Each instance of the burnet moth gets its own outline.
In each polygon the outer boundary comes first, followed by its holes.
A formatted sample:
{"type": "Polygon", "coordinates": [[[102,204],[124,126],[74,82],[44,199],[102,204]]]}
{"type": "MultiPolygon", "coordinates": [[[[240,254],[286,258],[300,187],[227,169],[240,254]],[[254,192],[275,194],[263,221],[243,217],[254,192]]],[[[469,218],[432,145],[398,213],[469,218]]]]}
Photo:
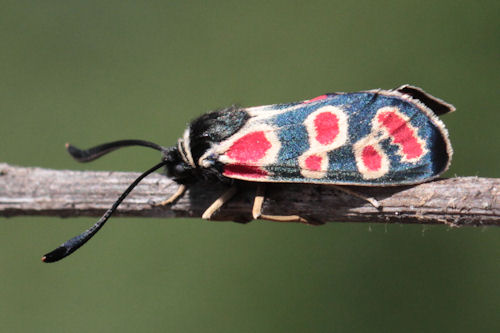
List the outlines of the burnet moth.
{"type": "MultiPolygon", "coordinates": [[[[437,116],[453,111],[455,107],[413,86],[405,85],[393,90],[373,90],[349,93],[330,93],[299,102],[244,108],[234,106],[205,114],[191,122],[175,147],[164,147],[151,142],[136,140],[115,141],[84,150],[68,145],[68,152],[79,162],[88,162],[121,147],[137,145],[152,148],[161,151],[161,162],[139,176],[91,228],[66,242],[42,258],[43,262],[55,262],[71,254],[96,234],[134,187],[145,177],[160,168],[165,167],[167,175],[180,185],[178,192],[162,204],[170,204],[181,196],[188,185],[201,180],[221,181],[233,185],[204,212],[203,218],[207,219],[237,192],[235,185],[240,181],[257,183],[257,191],[252,212],[254,218],[282,221],[307,221],[299,216],[285,216],[263,215],[261,209],[264,198],[263,184],[280,182],[291,183],[310,183],[330,185],[390,186],[422,183],[438,176],[448,168],[452,154],[452,148],[444,125],[437,116]]],[[[375,206],[380,205],[373,198],[365,198],[375,206]]],[[[364,197],[351,190],[343,189],[351,194],[364,197]]]]}

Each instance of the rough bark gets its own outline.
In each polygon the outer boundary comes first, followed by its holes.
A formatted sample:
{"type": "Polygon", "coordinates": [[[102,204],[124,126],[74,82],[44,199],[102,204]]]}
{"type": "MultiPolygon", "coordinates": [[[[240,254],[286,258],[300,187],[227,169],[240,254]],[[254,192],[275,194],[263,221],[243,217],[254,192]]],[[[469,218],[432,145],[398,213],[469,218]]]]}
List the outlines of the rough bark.
{"type": "MultiPolygon", "coordinates": [[[[329,186],[300,184],[268,184],[263,213],[269,215],[301,215],[312,221],[325,222],[368,222],[391,223],[444,224],[455,226],[471,226],[500,225],[500,179],[472,177],[460,177],[438,180],[414,186],[386,187],[349,187],[349,189],[378,200],[382,206],[377,209],[368,202],[329,186]]],[[[56,170],[37,168],[18,167],[0,163],[0,217],[35,215],[67,217],[82,216],[100,216],[139,174],[130,172],[107,172],[56,170]]],[[[167,217],[201,217],[203,211],[227,189],[224,184],[198,184],[190,187],[187,192],[172,205],[161,207],[153,206],[176,192],[178,185],[161,174],[153,174],[148,177],[132,191],[116,212],[116,216],[167,217]]],[[[255,185],[251,183],[242,183],[238,194],[212,217],[217,220],[244,222],[250,221],[255,185]]]]}

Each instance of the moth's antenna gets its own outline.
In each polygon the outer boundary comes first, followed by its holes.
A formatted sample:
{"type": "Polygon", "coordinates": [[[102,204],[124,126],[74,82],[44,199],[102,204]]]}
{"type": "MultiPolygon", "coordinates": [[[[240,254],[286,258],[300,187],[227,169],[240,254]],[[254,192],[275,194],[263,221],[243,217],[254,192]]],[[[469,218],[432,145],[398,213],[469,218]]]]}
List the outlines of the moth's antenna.
{"type": "Polygon", "coordinates": [[[49,263],[58,261],[71,254],[93,237],[102,227],[121,203],[139,182],[144,178],[153,172],[165,165],[167,161],[162,161],[139,176],[120,196],[96,223],[90,228],[81,234],[70,239],[54,250],[46,254],[42,258],[43,262],[49,263]]]}
{"type": "Polygon", "coordinates": [[[152,148],[161,151],[165,149],[161,146],[152,142],[141,140],[121,140],[117,141],[106,143],[84,150],[82,150],[66,142],[66,148],[69,153],[73,158],[79,162],[89,162],[94,160],[102,156],[115,150],[123,147],[132,146],[142,146],[152,148]]]}

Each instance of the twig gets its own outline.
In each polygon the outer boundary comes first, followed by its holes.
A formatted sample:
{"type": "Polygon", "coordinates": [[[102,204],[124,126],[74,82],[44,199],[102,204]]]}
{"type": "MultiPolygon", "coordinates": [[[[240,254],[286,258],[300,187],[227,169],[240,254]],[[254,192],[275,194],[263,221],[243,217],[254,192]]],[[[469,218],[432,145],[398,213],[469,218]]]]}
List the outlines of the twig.
{"type": "MultiPolygon", "coordinates": [[[[300,215],[314,221],[325,221],[436,224],[446,224],[454,226],[467,226],[500,225],[500,179],[469,177],[461,177],[434,181],[414,186],[388,187],[348,187],[356,192],[373,197],[382,204],[377,210],[370,203],[328,186],[296,184],[269,184],[262,212],[269,215],[300,215]]],[[[0,163],[0,216],[40,215],[65,217],[84,216],[100,216],[139,174],[128,172],[104,172],[57,170],[20,167],[0,163]]],[[[153,206],[178,191],[178,185],[161,174],[155,174],[146,178],[119,207],[116,216],[167,217],[201,217],[203,211],[227,188],[222,184],[197,184],[188,188],[187,192],[172,205],[163,207],[153,206]]],[[[213,217],[218,220],[245,222],[250,220],[255,187],[251,182],[240,185],[240,192],[213,217]]]]}

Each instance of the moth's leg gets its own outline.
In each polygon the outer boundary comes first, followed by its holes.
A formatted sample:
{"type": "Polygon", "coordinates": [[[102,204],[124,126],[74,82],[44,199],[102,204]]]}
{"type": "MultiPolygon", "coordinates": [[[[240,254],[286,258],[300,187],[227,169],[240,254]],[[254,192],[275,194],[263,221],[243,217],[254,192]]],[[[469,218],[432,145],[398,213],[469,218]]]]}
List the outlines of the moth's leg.
{"type": "Polygon", "coordinates": [[[333,187],[348,194],[359,198],[368,202],[376,208],[379,208],[381,205],[377,200],[371,197],[368,197],[361,194],[357,192],[351,190],[343,186],[334,185],[330,185],[333,187]]]}
{"type": "Polygon", "coordinates": [[[267,220],[277,222],[299,222],[310,225],[321,225],[325,223],[312,222],[300,216],[296,215],[261,215],[259,219],[263,220],[267,220]]]}
{"type": "Polygon", "coordinates": [[[233,186],[230,188],[221,196],[215,201],[212,204],[208,209],[206,209],[202,216],[203,219],[210,220],[211,216],[220,208],[231,199],[231,198],[235,196],[238,191],[237,186],[233,186]]]}
{"type": "Polygon", "coordinates": [[[185,193],[185,192],[187,188],[185,185],[180,185],[177,190],[172,196],[165,200],[157,204],[154,205],[156,206],[164,206],[172,203],[185,193]]]}
{"type": "Polygon", "coordinates": [[[256,193],[252,210],[252,213],[253,219],[259,219],[261,216],[262,211],[262,207],[265,197],[265,184],[258,184],[257,186],[256,193]]]}
{"type": "Polygon", "coordinates": [[[298,215],[288,215],[284,216],[278,215],[262,215],[262,207],[265,197],[265,184],[258,184],[257,188],[252,211],[252,215],[254,219],[259,219],[272,221],[279,222],[300,222],[305,224],[314,225],[320,225],[324,223],[309,220],[298,215]]]}

